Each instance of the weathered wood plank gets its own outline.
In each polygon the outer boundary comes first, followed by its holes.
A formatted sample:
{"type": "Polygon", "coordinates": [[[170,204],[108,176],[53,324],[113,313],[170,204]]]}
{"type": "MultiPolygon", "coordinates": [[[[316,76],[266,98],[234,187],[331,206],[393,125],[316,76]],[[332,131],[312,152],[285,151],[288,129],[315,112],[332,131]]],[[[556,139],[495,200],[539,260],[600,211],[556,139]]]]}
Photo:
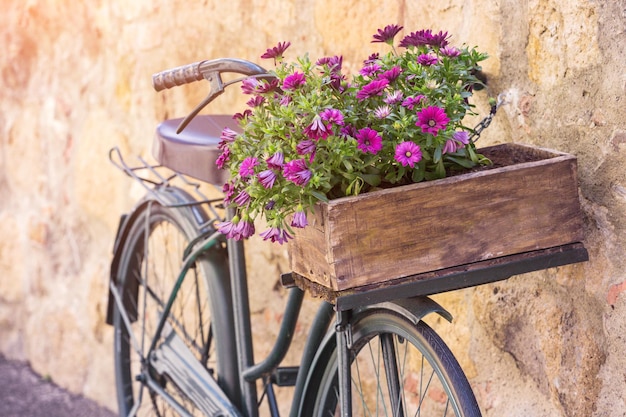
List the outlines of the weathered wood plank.
{"type": "Polygon", "coordinates": [[[576,173],[576,159],[570,155],[519,145],[507,144],[484,149],[498,167],[442,179],[383,190],[358,196],[339,199],[320,205],[311,226],[299,231],[290,246],[292,271],[334,290],[342,290],[477,261],[580,241],[583,236],[576,173]]]}

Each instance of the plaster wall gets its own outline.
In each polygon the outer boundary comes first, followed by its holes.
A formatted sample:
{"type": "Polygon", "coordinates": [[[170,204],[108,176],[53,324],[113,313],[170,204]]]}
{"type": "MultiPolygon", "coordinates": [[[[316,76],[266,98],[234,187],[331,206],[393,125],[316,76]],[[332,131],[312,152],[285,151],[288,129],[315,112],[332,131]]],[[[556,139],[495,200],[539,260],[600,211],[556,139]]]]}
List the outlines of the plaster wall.
{"type": "MultiPolygon", "coordinates": [[[[398,23],[408,32],[426,28],[450,31],[453,43],[475,45],[492,56],[484,65],[491,95],[502,94],[506,101],[491,127],[481,138],[482,144],[509,142],[529,143],[571,153],[578,157],[580,190],[590,262],[511,278],[504,282],[437,296],[456,318],[454,324],[432,321],[458,356],[471,381],[485,416],[626,416],[626,272],[626,111],[626,2],[607,0],[460,0],[420,1],[324,0],[230,1],[132,0],[5,0],[0,18],[0,316],[0,351],[9,357],[30,361],[35,370],[74,392],[82,393],[115,410],[112,364],[112,331],[105,323],[109,262],[119,214],[130,208],[142,192],[107,162],[108,149],[118,145],[125,154],[149,156],[152,129],[159,120],[186,114],[207,90],[199,84],[157,94],[151,90],[151,73],[202,59],[230,56],[260,62],[259,55],[279,41],[291,41],[290,56],[307,52],[313,57],[343,54],[346,68],[355,68],[372,52],[371,35],[387,24],[398,23]]],[[[286,250],[254,239],[247,243],[255,330],[261,338],[257,356],[266,351],[279,323],[285,293],[277,284],[278,273],[288,270],[286,250]]],[[[211,111],[229,113],[242,110],[242,101],[236,91],[220,97],[211,111]]],[[[486,92],[476,95],[478,109],[486,113],[486,92]]],[[[295,339],[307,333],[304,325],[295,339]]]]}

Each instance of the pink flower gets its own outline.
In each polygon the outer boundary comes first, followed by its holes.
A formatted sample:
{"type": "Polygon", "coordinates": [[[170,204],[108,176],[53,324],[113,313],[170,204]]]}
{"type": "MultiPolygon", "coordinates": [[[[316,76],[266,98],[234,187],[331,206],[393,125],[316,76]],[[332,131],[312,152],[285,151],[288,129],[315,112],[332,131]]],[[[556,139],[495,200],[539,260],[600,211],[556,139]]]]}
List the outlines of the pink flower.
{"type": "Polygon", "coordinates": [[[304,129],[304,133],[310,138],[315,140],[326,139],[331,133],[327,127],[323,122],[320,116],[315,116],[312,122],[309,126],[304,129]]]}
{"type": "Polygon", "coordinates": [[[302,158],[297,160],[294,160],[287,163],[283,167],[283,174],[286,179],[300,186],[305,186],[310,180],[312,175],[311,171],[307,167],[305,162],[302,158]]]}
{"type": "Polygon", "coordinates": [[[367,153],[375,154],[379,152],[382,148],[382,137],[375,130],[368,128],[363,128],[357,132],[356,137],[358,144],[357,146],[362,152],[367,153]]]}
{"type": "Polygon", "coordinates": [[[360,70],[360,74],[367,77],[372,77],[378,73],[382,67],[378,64],[373,64],[367,65],[360,70]]]}
{"type": "Polygon", "coordinates": [[[389,83],[389,80],[385,79],[379,79],[372,81],[364,86],[357,93],[356,98],[362,101],[367,98],[382,94],[382,93],[389,83]]]}
{"type": "Polygon", "coordinates": [[[242,178],[246,178],[254,174],[254,167],[258,166],[258,159],[254,157],[248,157],[244,159],[244,160],[241,164],[239,170],[239,174],[242,178]]]}
{"type": "Polygon", "coordinates": [[[420,147],[416,144],[410,141],[406,141],[397,145],[395,152],[395,160],[399,162],[404,166],[410,166],[411,168],[422,159],[422,155],[420,147]]]}
{"type": "Polygon", "coordinates": [[[391,108],[387,105],[383,105],[385,106],[380,106],[375,109],[374,111],[374,115],[379,119],[384,119],[388,117],[391,113],[392,112],[391,108]]]}
{"type": "Polygon", "coordinates": [[[429,133],[436,137],[440,129],[445,129],[449,121],[444,109],[436,106],[430,106],[423,109],[417,113],[418,120],[415,124],[422,129],[423,133],[429,133]]]}
{"type": "Polygon", "coordinates": [[[263,59],[271,59],[273,58],[274,60],[281,59],[286,49],[291,45],[290,42],[279,42],[275,47],[268,49],[267,50],[261,57],[263,59]]]}
{"type": "Polygon", "coordinates": [[[299,72],[294,72],[294,73],[286,77],[283,82],[282,88],[285,90],[293,90],[305,84],[306,83],[306,79],[304,74],[299,72]]]}
{"type": "Polygon", "coordinates": [[[342,112],[341,111],[334,109],[331,108],[323,110],[320,114],[320,118],[325,121],[330,122],[328,123],[339,125],[343,125],[344,121],[342,112]]]}
{"type": "Polygon", "coordinates": [[[425,98],[425,96],[421,95],[419,95],[415,97],[408,97],[402,102],[402,106],[407,108],[411,110],[413,110],[415,106],[420,104],[425,98]]]}
{"type": "Polygon", "coordinates": [[[402,72],[401,68],[397,66],[395,66],[390,69],[384,72],[378,76],[378,79],[387,79],[390,83],[397,79],[402,72]]]}
{"type": "Polygon", "coordinates": [[[385,97],[383,101],[387,104],[393,105],[399,103],[403,101],[403,95],[402,91],[397,90],[391,93],[390,93],[385,97]]]}

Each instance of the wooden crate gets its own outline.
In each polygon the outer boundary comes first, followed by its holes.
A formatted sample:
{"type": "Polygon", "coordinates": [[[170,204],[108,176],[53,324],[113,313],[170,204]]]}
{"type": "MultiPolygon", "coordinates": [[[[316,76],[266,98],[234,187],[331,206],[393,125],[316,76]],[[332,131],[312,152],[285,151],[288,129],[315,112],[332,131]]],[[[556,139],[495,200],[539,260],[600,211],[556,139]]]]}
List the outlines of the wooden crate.
{"type": "Polygon", "coordinates": [[[495,162],[493,167],[437,180],[382,190],[334,200],[317,206],[307,228],[297,230],[294,238],[289,245],[291,267],[293,272],[334,291],[341,291],[441,269],[529,251],[554,247],[582,240],[582,222],[577,183],[576,158],[568,154],[524,145],[506,144],[478,150],[495,162]]]}

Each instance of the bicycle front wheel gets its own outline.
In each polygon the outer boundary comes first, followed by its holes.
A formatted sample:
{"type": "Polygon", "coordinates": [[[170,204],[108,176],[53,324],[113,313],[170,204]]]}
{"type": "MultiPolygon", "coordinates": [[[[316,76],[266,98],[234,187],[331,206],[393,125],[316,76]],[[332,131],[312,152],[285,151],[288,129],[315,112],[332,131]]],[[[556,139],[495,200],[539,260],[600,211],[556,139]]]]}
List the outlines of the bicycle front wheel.
{"type": "MultiPolygon", "coordinates": [[[[467,379],[454,356],[439,336],[427,325],[421,321],[416,324],[409,318],[389,310],[379,309],[360,314],[351,321],[353,344],[349,350],[351,366],[353,416],[420,416],[424,417],[441,416],[473,417],[481,415],[475,398],[467,379]]],[[[321,377],[313,415],[317,417],[340,416],[339,401],[337,350],[333,350],[327,359],[327,365],[321,377]]]]}
{"type": "MultiPolygon", "coordinates": [[[[173,402],[191,415],[201,415],[199,410],[167,373],[159,371],[150,365],[148,353],[160,320],[179,276],[183,254],[189,243],[199,233],[191,209],[169,208],[156,203],[151,203],[137,214],[124,243],[117,276],[117,286],[123,306],[123,314],[117,303],[113,314],[115,353],[115,367],[119,414],[123,416],[131,415],[144,416],[152,415],[161,416],[177,415],[173,402]],[[148,379],[156,382],[157,388],[146,383],[148,379]],[[122,314],[131,322],[130,330],[122,314]]],[[[232,366],[223,363],[223,356],[235,350],[227,335],[226,328],[233,325],[229,313],[218,310],[218,306],[227,306],[230,295],[227,278],[223,276],[227,270],[225,264],[227,260],[223,250],[218,245],[216,249],[200,258],[181,281],[167,318],[166,329],[176,333],[196,359],[219,383],[232,366]],[[220,320],[213,320],[218,314],[220,320]]],[[[165,336],[156,337],[156,347],[165,342],[165,336]]]]}

